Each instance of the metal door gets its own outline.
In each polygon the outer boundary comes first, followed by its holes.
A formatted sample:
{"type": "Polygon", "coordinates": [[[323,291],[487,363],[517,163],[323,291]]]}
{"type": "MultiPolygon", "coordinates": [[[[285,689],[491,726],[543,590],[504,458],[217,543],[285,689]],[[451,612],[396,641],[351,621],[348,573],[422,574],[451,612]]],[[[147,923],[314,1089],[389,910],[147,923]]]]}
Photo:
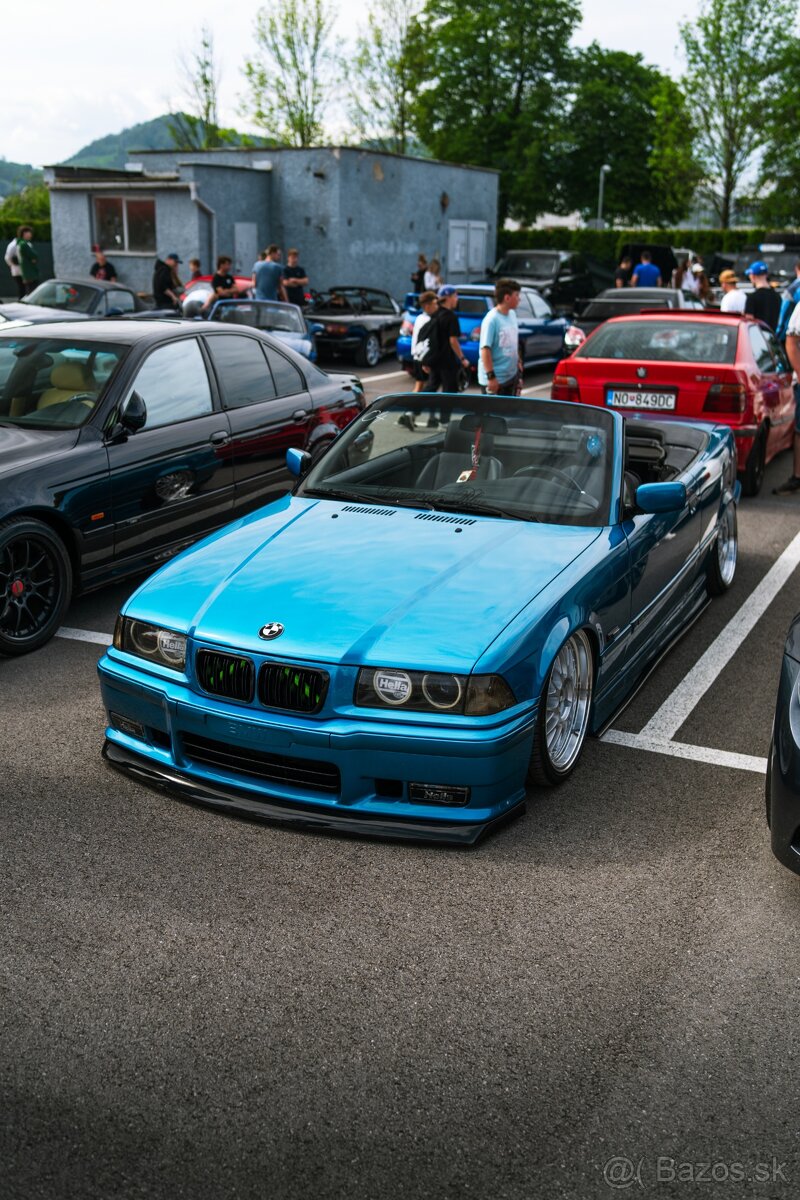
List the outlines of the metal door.
{"type": "Polygon", "coordinates": [[[258,253],[258,227],[256,223],[246,222],[236,222],[234,226],[234,274],[250,275],[258,253]]]}

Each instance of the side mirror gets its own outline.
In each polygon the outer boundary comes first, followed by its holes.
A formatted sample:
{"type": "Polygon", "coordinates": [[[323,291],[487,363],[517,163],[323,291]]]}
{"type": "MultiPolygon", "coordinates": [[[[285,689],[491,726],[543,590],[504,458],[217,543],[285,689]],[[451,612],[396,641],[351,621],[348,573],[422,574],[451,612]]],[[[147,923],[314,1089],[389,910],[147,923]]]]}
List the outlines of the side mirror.
{"type": "Polygon", "coordinates": [[[289,448],[286,453],[286,464],[287,468],[292,475],[299,479],[308,471],[311,465],[311,454],[294,448],[289,448]]]}
{"type": "Polygon", "coordinates": [[[120,424],[125,432],[134,433],[139,431],[145,426],[147,418],[147,412],[145,403],[139,392],[133,391],[130,396],[126,405],[120,416],[120,424]]]}
{"type": "Polygon", "coordinates": [[[685,484],[678,482],[657,483],[643,484],[636,489],[635,498],[636,505],[642,512],[651,514],[675,512],[681,510],[686,506],[687,498],[685,484]]]}

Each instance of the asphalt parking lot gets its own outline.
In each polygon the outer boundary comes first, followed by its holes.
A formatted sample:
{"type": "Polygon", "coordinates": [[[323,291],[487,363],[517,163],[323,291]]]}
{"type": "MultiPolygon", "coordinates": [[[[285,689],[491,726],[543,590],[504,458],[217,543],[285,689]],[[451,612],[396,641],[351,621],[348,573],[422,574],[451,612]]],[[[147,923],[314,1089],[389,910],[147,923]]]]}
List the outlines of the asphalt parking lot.
{"type": "MultiPolygon", "coordinates": [[[[770,490],[790,469],[785,454],[768,468],[763,494],[740,505],[740,563],[734,588],[705,610],[602,740],[591,740],[577,774],[562,789],[530,794],[528,814],[471,851],[354,841],[249,824],[169,800],[106,770],[100,759],[103,722],[95,665],[130,582],[75,601],[60,635],[35,655],[0,663],[2,729],[0,1011],[0,1198],[7,1200],[65,1197],[315,1198],[474,1197],[491,1200],[614,1195],[792,1197],[800,1190],[796,1069],[800,882],[772,858],[764,817],[764,769],[785,631],[799,605],[793,541],[800,528],[800,499],[775,499],[770,490]],[[751,595],[780,559],[785,569],[760,609],[751,595]]],[[[370,397],[407,386],[390,359],[363,375],[370,397]]],[[[528,394],[546,394],[548,375],[526,375],[528,394]]]]}

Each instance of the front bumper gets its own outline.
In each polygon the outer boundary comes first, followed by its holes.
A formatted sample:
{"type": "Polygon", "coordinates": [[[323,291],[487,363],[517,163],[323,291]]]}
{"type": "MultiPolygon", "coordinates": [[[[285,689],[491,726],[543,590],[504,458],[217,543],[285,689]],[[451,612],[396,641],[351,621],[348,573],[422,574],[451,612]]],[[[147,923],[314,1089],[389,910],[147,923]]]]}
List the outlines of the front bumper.
{"type": "Polygon", "coordinates": [[[772,740],[769,753],[766,792],[767,819],[770,825],[772,850],[780,862],[794,872],[800,873],[800,702],[797,685],[800,674],[800,664],[784,653],[779,684],[772,740]]]}
{"type": "Polygon", "coordinates": [[[524,783],[536,717],[535,708],[488,727],[478,719],[448,726],[406,721],[338,716],[322,719],[237,705],[194,693],[185,681],[161,680],[108,653],[98,665],[103,700],[108,716],[104,757],[111,766],[176,797],[252,818],[351,834],[462,844],[474,843],[492,828],[525,810],[524,783]],[[413,783],[445,788],[469,788],[469,799],[460,806],[414,802],[408,787],[413,783]],[[337,781],[330,791],[321,793],[315,779],[318,771],[337,781]],[[289,764],[282,780],[274,777],[283,764],[289,764]]]}

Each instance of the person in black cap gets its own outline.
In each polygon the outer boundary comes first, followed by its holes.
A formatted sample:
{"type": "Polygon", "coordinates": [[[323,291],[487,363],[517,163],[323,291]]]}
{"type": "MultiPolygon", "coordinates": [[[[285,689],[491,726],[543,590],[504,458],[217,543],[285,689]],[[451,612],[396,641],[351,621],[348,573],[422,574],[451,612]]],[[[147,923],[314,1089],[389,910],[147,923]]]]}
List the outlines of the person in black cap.
{"type": "Polygon", "coordinates": [[[176,267],[182,261],[174,251],[165,256],[165,260],[156,259],[153,280],[154,308],[179,308],[179,295],[182,285],[177,275],[176,267]]]}
{"type": "Polygon", "coordinates": [[[745,307],[745,313],[754,316],[768,325],[775,333],[777,329],[781,310],[781,299],[777,292],[768,283],[768,267],[766,263],[760,260],[751,264],[747,269],[747,274],[754,287],[754,291],[747,296],[745,307]]]}
{"type": "Polygon", "coordinates": [[[458,393],[458,367],[468,368],[469,364],[462,351],[460,340],[460,325],[455,311],[458,303],[457,289],[452,285],[444,285],[438,289],[439,310],[434,319],[436,323],[435,336],[432,340],[433,348],[430,361],[425,360],[425,365],[431,367],[429,381],[423,389],[424,392],[436,392],[442,386],[444,393],[458,393]]]}

